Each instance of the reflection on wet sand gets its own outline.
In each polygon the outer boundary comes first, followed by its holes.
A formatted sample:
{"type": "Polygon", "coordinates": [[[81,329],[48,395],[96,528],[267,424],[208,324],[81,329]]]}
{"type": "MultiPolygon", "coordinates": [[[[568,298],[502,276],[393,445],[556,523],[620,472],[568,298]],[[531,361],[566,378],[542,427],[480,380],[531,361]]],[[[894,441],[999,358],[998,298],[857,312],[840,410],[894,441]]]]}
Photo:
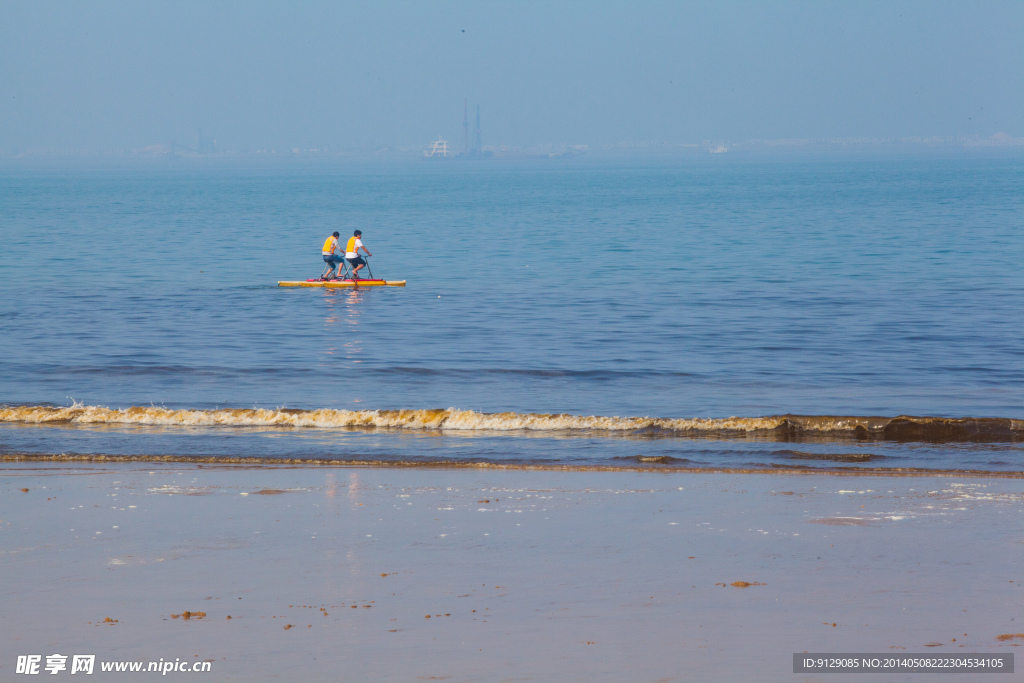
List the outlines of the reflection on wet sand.
{"type": "Polygon", "coordinates": [[[305,680],[398,680],[670,680],[684,670],[695,680],[792,681],[792,667],[779,653],[807,651],[914,652],[935,646],[948,656],[1002,651],[1018,645],[1020,486],[1010,481],[877,477],[860,479],[633,473],[314,468],[76,467],[60,475],[13,463],[0,470],[0,483],[27,491],[6,500],[0,565],[6,589],[5,616],[18,623],[17,636],[0,645],[0,658],[10,661],[30,643],[49,643],[55,633],[103,659],[153,659],[153,644],[214,663],[218,680],[277,680],[299,671],[305,680]],[[205,619],[184,625],[181,608],[205,619]],[[165,495],[187,487],[209,495],[165,495]],[[238,495],[281,490],[289,495],[238,495]]]}

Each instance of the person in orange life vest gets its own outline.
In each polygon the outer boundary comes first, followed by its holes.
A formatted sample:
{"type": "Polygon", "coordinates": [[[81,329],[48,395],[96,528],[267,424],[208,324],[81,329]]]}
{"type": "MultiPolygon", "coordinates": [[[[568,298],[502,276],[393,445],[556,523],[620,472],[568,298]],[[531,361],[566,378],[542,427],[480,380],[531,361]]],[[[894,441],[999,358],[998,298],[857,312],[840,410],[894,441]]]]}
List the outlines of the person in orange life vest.
{"type": "Polygon", "coordinates": [[[365,260],[357,254],[360,248],[365,252],[367,256],[373,256],[363,244],[360,238],[362,234],[360,230],[355,230],[353,236],[348,241],[346,248],[345,258],[353,269],[352,279],[359,279],[358,275],[358,271],[363,268],[366,264],[365,260]]]}
{"type": "Polygon", "coordinates": [[[336,230],[332,235],[328,237],[323,246],[322,251],[323,260],[330,265],[332,270],[324,279],[328,280],[333,279],[337,276],[339,267],[342,263],[342,257],[335,252],[339,249],[339,241],[340,235],[336,230]]]}

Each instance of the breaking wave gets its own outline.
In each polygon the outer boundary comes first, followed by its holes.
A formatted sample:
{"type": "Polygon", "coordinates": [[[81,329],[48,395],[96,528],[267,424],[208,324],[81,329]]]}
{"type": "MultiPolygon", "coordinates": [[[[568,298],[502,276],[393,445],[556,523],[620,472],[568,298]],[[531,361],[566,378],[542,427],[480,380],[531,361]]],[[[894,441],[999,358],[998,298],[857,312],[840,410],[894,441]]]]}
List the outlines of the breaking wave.
{"type": "Polygon", "coordinates": [[[455,409],[368,410],[322,409],[176,409],[161,407],[110,408],[76,403],[67,407],[36,405],[0,406],[0,422],[7,423],[107,425],[138,425],[342,429],[382,429],[485,432],[596,433],[664,436],[759,436],[783,440],[803,436],[813,436],[918,441],[972,441],[983,442],[1024,440],[1024,420],[1004,418],[884,417],[782,415],[759,417],[699,418],[618,417],[506,412],[486,413],[455,409]]]}

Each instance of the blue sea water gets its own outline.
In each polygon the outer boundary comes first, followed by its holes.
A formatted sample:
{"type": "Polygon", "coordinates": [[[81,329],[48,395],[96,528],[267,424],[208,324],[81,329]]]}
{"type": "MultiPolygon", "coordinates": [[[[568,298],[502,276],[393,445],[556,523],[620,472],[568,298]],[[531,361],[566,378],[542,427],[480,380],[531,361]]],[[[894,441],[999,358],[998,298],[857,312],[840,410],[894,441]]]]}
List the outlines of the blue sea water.
{"type": "Polygon", "coordinates": [[[11,162],[0,168],[0,400],[9,409],[0,429],[0,451],[10,454],[111,454],[627,466],[638,462],[714,467],[865,466],[1024,471],[1020,421],[1003,438],[886,439],[713,430],[705,435],[575,427],[573,417],[750,418],[774,415],[1024,418],[1024,158],[962,155],[939,157],[710,158],[249,164],[195,160],[127,164],[45,165],[11,162]],[[362,229],[374,276],[408,281],[407,287],[340,290],[279,288],[276,281],[317,277],[321,270],[320,246],[333,229],[347,235],[362,229]],[[354,424],[348,411],[449,409],[512,414],[501,428],[482,416],[480,426],[354,424]],[[24,419],[25,409],[74,405],[85,409],[145,407],[190,411],[186,418],[24,419]],[[297,428],[251,418],[207,424],[211,410],[333,410],[338,423],[297,428]],[[530,414],[567,416],[543,428],[530,414]]]}

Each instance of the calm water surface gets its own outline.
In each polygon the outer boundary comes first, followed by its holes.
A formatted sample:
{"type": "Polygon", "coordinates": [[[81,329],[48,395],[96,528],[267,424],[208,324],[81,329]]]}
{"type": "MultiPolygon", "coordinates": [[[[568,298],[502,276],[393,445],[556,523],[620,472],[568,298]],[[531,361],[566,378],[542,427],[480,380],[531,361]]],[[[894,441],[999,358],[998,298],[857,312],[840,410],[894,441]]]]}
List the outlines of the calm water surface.
{"type": "Polygon", "coordinates": [[[864,438],[855,434],[797,435],[747,428],[680,434],[609,423],[597,431],[579,417],[750,418],[782,414],[891,417],[902,415],[1024,419],[1024,230],[1024,160],[1012,158],[856,158],[758,161],[724,158],[679,161],[547,160],[512,162],[244,166],[190,162],[68,168],[7,164],[0,172],[0,403],[8,407],[0,427],[0,450],[7,453],[72,453],[600,465],[904,467],[1024,470],[1023,423],[1011,423],[998,438],[864,438]],[[278,288],[276,281],[318,276],[321,244],[333,229],[346,234],[362,229],[374,276],[408,280],[408,287],[352,291],[278,288]],[[328,410],[312,427],[284,425],[253,409],[328,410]],[[355,419],[350,411],[415,410],[405,423],[355,419]],[[423,410],[466,410],[461,422],[421,424],[423,410]],[[43,417],[32,409],[75,405],[79,412],[43,417]],[[247,409],[231,418],[210,418],[218,409],[247,409]],[[565,414],[563,421],[537,420],[532,414],[565,414]],[[501,423],[480,414],[512,413],[501,423]]]}

